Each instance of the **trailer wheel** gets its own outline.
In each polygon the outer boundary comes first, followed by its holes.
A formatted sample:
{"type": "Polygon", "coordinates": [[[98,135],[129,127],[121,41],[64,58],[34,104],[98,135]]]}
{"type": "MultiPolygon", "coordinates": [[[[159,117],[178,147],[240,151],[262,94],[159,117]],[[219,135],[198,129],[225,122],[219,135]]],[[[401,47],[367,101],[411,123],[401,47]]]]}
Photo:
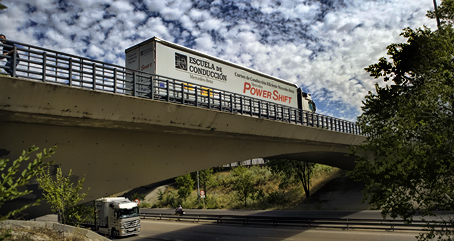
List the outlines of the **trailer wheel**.
{"type": "Polygon", "coordinates": [[[112,237],[114,238],[118,238],[118,231],[116,229],[112,229],[111,234],[112,237]]]}

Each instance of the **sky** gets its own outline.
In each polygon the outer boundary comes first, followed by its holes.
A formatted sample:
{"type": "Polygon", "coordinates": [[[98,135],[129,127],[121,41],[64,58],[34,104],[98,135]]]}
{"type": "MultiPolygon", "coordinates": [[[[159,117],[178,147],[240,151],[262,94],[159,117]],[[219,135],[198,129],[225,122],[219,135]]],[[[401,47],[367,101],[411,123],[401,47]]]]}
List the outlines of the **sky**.
{"type": "Polygon", "coordinates": [[[236,0],[129,0],[2,0],[8,8],[0,11],[0,30],[8,39],[124,66],[125,58],[124,50],[136,44],[155,36],[199,51],[294,83],[310,94],[317,105],[317,113],[353,121],[361,114],[362,101],[369,91],[375,92],[374,83],[385,84],[382,80],[373,79],[364,69],[386,54],[386,45],[406,41],[399,35],[405,27],[417,28],[425,26],[435,30],[437,22],[425,16],[428,10],[433,10],[433,0],[252,0],[248,1],[236,0]]]}

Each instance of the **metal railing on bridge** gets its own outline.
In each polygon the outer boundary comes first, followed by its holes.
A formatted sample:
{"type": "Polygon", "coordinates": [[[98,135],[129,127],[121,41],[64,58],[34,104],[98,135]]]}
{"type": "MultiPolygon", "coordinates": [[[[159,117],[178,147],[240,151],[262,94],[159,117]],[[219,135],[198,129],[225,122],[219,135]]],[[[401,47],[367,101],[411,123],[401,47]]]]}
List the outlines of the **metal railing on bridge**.
{"type": "Polygon", "coordinates": [[[94,60],[9,40],[5,43],[0,42],[0,46],[14,48],[19,55],[3,56],[7,61],[12,61],[11,67],[0,65],[0,70],[10,71],[12,77],[24,78],[49,83],[65,85],[73,87],[109,92],[119,94],[188,105],[255,117],[320,128],[357,135],[361,135],[361,130],[355,123],[270,102],[226,91],[163,76],[137,71],[113,64],[94,60]]]}

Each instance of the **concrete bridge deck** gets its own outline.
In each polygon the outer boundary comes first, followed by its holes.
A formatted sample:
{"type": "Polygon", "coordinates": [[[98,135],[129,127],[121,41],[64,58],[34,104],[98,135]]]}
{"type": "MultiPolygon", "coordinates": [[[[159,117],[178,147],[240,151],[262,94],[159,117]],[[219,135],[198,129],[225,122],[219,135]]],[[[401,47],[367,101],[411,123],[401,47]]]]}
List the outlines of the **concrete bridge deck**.
{"type": "Polygon", "coordinates": [[[0,157],[14,159],[31,144],[43,148],[59,145],[53,160],[66,173],[71,169],[76,177],[86,176],[85,187],[90,187],[86,201],[177,176],[191,172],[238,161],[261,157],[273,157],[299,159],[349,169],[355,164],[353,158],[345,156],[350,146],[362,143],[366,137],[318,128],[292,124],[196,107],[60,85],[2,76],[0,80],[0,157]]]}

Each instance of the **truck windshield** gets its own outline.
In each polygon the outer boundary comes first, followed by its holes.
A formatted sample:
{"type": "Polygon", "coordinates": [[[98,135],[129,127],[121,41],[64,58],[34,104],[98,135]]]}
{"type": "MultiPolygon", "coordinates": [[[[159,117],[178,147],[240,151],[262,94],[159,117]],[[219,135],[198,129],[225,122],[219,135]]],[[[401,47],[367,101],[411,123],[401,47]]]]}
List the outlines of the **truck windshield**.
{"type": "Polygon", "coordinates": [[[121,209],[117,210],[118,216],[121,219],[133,217],[135,217],[139,215],[139,209],[136,207],[135,207],[131,209],[121,209]]]}

